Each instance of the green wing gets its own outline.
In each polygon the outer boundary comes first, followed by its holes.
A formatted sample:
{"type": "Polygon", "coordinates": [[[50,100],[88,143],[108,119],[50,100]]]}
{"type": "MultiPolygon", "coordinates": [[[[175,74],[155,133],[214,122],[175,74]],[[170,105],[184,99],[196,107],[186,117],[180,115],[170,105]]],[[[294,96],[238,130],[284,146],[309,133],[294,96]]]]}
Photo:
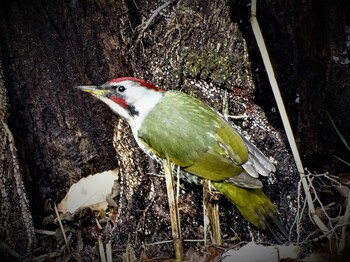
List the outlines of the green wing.
{"type": "Polygon", "coordinates": [[[225,121],[221,118],[210,108],[197,99],[180,92],[172,91],[168,91],[160,101],[144,120],[142,126],[138,132],[139,139],[149,147],[154,154],[163,159],[168,159],[181,167],[186,171],[200,177],[216,181],[221,181],[245,173],[241,165],[245,163],[248,159],[248,153],[246,145],[239,134],[225,121]]]}

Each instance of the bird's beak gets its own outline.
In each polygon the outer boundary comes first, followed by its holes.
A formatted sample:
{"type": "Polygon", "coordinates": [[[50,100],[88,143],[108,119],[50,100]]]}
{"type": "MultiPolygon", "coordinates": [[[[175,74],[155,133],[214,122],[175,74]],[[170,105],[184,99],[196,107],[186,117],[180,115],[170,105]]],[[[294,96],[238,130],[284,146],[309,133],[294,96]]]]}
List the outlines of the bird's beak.
{"type": "Polygon", "coordinates": [[[106,96],[106,95],[108,92],[109,91],[98,86],[75,86],[75,88],[76,88],[83,91],[91,94],[97,97],[106,96]]]}

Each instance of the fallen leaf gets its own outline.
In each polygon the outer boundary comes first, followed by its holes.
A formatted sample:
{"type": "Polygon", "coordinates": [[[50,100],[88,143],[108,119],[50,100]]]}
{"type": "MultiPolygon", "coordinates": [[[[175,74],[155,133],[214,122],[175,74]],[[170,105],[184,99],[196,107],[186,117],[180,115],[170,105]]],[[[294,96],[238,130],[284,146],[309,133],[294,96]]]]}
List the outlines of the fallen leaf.
{"type": "Polygon", "coordinates": [[[222,262],[229,262],[233,261],[246,262],[276,262],[284,258],[297,258],[301,251],[301,247],[293,245],[268,246],[258,245],[252,242],[250,242],[238,250],[234,250],[232,249],[225,252],[222,256],[222,262]]]}
{"type": "Polygon", "coordinates": [[[114,181],[118,179],[119,169],[112,170],[99,173],[95,174],[81,179],[76,183],[71,186],[68,192],[65,197],[58,205],[58,210],[63,213],[69,212],[73,213],[80,208],[85,207],[89,207],[94,210],[106,210],[108,203],[107,205],[106,197],[112,193],[112,189],[114,185],[114,181]]]}

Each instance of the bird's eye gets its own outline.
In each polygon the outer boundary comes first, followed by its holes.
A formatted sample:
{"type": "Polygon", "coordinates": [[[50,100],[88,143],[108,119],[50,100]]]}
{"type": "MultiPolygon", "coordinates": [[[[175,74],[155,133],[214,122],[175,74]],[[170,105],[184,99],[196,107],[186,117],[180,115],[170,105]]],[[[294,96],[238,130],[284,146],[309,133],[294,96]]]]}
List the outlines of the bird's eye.
{"type": "Polygon", "coordinates": [[[123,86],[117,86],[117,88],[116,88],[118,92],[123,92],[127,89],[123,86]]]}

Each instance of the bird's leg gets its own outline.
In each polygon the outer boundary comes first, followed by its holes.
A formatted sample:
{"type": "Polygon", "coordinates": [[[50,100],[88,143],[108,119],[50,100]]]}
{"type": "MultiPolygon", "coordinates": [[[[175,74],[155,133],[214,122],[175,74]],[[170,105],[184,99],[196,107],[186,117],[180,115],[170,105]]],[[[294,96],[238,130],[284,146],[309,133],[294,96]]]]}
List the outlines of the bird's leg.
{"type": "Polygon", "coordinates": [[[164,160],[163,162],[163,166],[165,171],[165,176],[167,192],[169,208],[171,223],[173,242],[174,240],[174,245],[176,261],[183,261],[183,247],[180,222],[178,210],[177,203],[174,196],[174,182],[172,170],[172,166],[168,160],[164,160]]]}
{"type": "Polygon", "coordinates": [[[213,203],[212,198],[213,193],[211,188],[211,184],[210,181],[205,179],[204,181],[203,179],[203,201],[204,223],[204,235],[205,245],[207,240],[208,234],[208,230],[206,229],[210,228],[211,233],[210,237],[212,244],[220,245],[222,244],[220,224],[219,213],[219,205],[213,203]]]}

